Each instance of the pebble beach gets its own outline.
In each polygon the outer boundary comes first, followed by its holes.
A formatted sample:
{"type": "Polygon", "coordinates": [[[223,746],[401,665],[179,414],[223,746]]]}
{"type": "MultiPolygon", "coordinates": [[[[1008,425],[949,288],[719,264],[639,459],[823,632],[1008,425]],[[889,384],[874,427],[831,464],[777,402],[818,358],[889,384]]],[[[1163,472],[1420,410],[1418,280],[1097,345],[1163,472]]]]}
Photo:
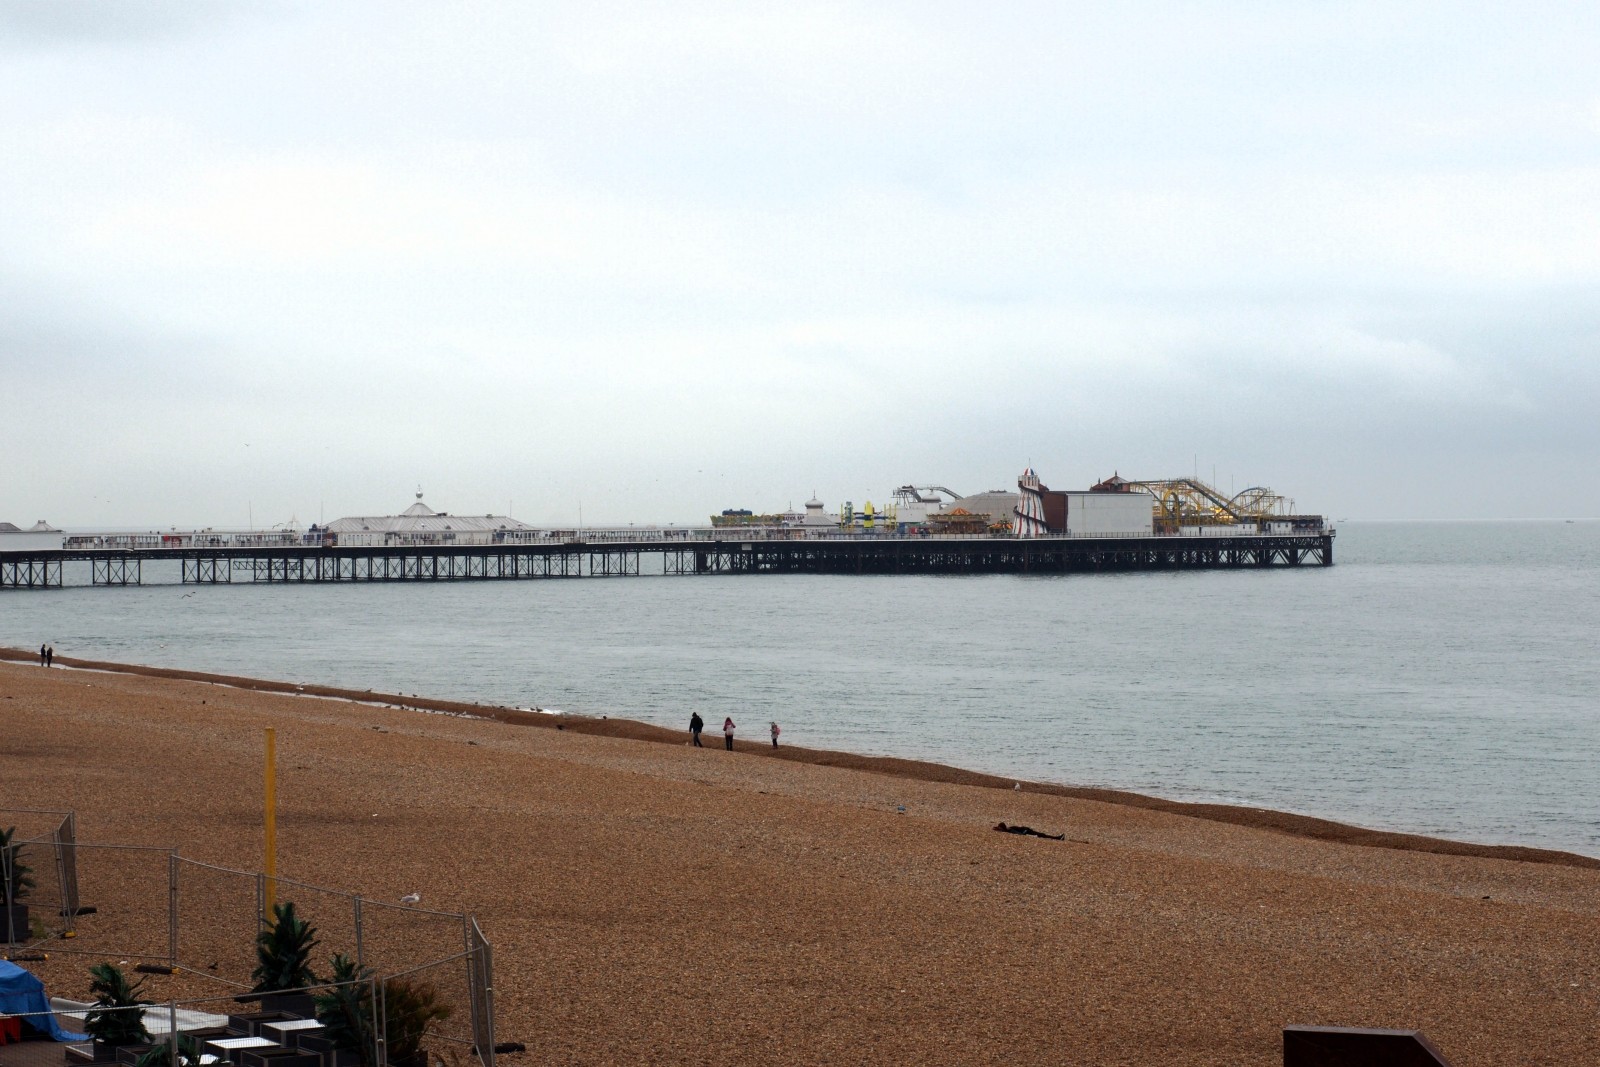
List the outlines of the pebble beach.
{"type": "MultiPolygon", "coordinates": [[[[178,847],[183,856],[235,869],[262,867],[262,731],[274,727],[278,754],[278,863],[284,877],[391,900],[416,892],[428,907],[474,914],[494,946],[498,1038],[526,1046],[503,1064],[848,1064],[1279,1064],[1285,1024],[1418,1028],[1458,1066],[1600,1063],[1600,862],[1586,856],[1386,835],[1276,812],[1179,805],[1126,794],[1041,786],[942,767],[767,743],[765,721],[743,720],[735,753],[724,752],[714,723],[702,750],[659,726],[457,705],[399,694],[362,694],[61,659],[48,672],[17,651],[0,660],[0,808],[76,810],[80,841],[178,847]],[[999,821],[1066,836],[1059,841],[994,832],[999,821]]],[[[82,996],[89,959],[60,954],[33,966],[56,996],[82,996]]],[[[192,995],[192,977],[155,978],[147,996],[192,995]]]]}

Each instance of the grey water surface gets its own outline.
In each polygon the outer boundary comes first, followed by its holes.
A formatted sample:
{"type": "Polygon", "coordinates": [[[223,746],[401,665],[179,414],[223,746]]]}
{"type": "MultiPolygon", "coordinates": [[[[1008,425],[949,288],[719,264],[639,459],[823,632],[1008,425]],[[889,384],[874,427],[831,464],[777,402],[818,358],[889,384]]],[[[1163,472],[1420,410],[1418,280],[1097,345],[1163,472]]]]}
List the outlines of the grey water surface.
{"type": "MultiPolygon", "coordinates": [[[[1067,576],[834,576],[748,575],[395,584],[89,587],[0,591],[0,643],[30,649],[47,640],[66,655],[684,724],[693,709],[715,724],[730,713],[753,742],[775,718],[792,744],[925,759],[1026,779],[1129,789],[1177,799],[1217,801],[1294,811],[1376,827],[1480,841],[1562,848],[1600,856],[1600,522],[1345,524],[1332,568],[1067,576]]],[[[177,571],[146,563],[145,581],[177,582],[177,571]]]]}

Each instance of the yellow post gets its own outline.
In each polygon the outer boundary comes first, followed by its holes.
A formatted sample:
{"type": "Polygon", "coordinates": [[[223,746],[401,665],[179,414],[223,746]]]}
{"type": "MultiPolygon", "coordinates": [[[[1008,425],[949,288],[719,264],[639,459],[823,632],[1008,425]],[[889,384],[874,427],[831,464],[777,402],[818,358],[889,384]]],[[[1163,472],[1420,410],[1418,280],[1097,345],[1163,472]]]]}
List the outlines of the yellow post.
{"type": "Polygon", "coordinates": [[[266,906],[270,910],[276,902],[276,818],[275,743],[275,728],[265,728],[265,795],[264,799],[265,817],[265,890],[266,906]]]}

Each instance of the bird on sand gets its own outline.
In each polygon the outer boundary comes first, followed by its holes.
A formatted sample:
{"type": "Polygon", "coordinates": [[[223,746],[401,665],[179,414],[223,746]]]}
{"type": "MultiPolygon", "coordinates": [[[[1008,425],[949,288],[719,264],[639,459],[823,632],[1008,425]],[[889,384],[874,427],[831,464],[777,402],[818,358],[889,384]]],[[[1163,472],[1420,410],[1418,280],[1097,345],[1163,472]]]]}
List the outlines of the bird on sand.
{"type": "Polygon", "coordinates": [[[414,905],[420,903],[421,897],[420,893],[416,892],[412,892],[405,895],[400,898],[401,904],[414,905]]]}

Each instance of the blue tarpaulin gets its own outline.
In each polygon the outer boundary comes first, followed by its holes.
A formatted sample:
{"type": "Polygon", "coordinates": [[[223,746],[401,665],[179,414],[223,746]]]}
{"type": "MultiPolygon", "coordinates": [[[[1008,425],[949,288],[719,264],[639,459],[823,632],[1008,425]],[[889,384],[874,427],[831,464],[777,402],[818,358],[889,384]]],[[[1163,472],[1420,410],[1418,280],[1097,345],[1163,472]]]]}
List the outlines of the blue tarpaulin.
{"type": "Polygon", "coordinates": [[[0,960],[0,1014],[20,1016],[37,1030],[46,1032],[57,1041],[88,1041],[87,1035],[69,1032],[61,1028],[49,1005],[42,982],[30,972],[8,961],[0,960]]]}

